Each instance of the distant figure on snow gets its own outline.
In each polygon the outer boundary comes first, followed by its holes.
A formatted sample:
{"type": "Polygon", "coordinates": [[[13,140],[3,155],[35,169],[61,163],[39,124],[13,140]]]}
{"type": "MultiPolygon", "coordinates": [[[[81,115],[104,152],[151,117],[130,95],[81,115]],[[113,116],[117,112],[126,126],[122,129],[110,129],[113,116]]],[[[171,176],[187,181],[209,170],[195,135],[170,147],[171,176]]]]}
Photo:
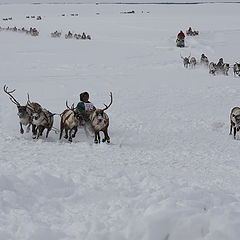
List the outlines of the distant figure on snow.
{"type": "Polygon", "coordinates": [[[217,67],[221,69],[223,66],[224,65],[223,58],[220,58],[217,64],[217,67]]]}
{"type": "Polygon", "coordinates": [[[82,35],[82,39],[86,39],[87,37],[85,33],[83,31],[82,35]]]}
{"type": "Polygon", "coordinates": [[[185,33],[184,35],[183,31],[180,31],[177,36],[178,39],[184,39],[185,37],[185,33]]]}

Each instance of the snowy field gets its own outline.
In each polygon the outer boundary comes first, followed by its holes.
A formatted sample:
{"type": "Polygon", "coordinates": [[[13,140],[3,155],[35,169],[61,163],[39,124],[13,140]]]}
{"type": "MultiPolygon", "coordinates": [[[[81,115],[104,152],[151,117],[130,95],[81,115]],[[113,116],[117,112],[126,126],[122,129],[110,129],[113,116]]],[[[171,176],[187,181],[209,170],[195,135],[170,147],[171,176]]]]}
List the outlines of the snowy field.
{"type": "MultiPolygon", "coordinates": [[[[0,31],[0,80],[1,84],[0,107],[0,240],[212,240],[238,240],[240,235],[240,177],[239,156],[240,142],[229,136],[229,113],[232,107],[240,105],[240,78],[234,77],[231,68],[228,76],[210,76],[206,68],[199,66],[194,69],[184,69],[180,56],[194,55],[198,60],[203,52],[214,63],[221,57],[230,64],[240,60],[239,47],[240,31],[239,20],[240,4],[162,5],[66,5],[0,5],[0,27],[36,27],[41,32],[38,37],[27,36],[23,33],[0,31]],[[32,140],[30,133],[20,134],[16,107],[2,90],[4,84],[17,91],[13,94],[21,104],[25,104],[29,93],[32,101],[38,102],[52,112],[61,113],[65,108],[65,100],[77,104],[80,92],[89,91],[91,101],[100,109],[109,102],[109,92],[113,91],[113,103],[109,110],[111,144],[94,144],[91,137],[87,138],[81,128],[72,144],[58,139],[58,135],[51,131],[48,139],[32,140]],[[92,36],[92,40],[54,39],[49,36],[55,29],[65,33],[69,30],[78,33],[86,32],[92,36]],[[199,36],[186,38],[186,49],[175,48],[176,33],[181,29],[185,31],[189,26],[201,32],[199,36]],[[41,15],[43,20],[25,19],[26,15],[41,15]],[[120,12],[133,10],[136,14],[120,14],[120,12]],[[70,13],[79,13],[78,17],[71,17],[70,13]],[[11,16],[13,21],[2,21],[11,16]]],[[[59,129],[59,116],[55,116],[54,126],[59,129]]]]}

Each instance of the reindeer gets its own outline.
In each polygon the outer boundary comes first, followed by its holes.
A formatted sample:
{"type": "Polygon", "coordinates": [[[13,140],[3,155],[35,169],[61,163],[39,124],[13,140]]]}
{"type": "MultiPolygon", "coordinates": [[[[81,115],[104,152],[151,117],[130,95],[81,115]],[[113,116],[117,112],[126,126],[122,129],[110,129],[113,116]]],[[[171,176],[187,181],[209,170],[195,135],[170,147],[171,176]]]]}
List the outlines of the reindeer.
{"type": "Polygon", "coordinates": [[[60,37],[61,37],[61,32],[56,31],[51,33],[51,37],[55,38],[60,37]]]}
{"type": "Polygon", "coordinates": [[[182,57],[181,53],[180,55],[183,60],[183,63],[185,68],[189,68],[188,67],[190,63],[190,61],[189,60],[191,55],[188,56],[190,57],[182,57]]]}
{"type": "Polygon", "coordinates": [[[230,68],[230,65],[228,63],[224,63],[221,70],[223,71],[221,72],[225,75],[228,75],[228,72],[230,68]]]}
{"type": "Polygon", "coordinates": [[[236,134],[238,130],[239,132],[240,128],[240,109],[239,107],[235,107],[231,110],[230,115],[230,131],[229,135],[232,135],[232,127],[234,130],[234,139],[236,139],[236,134]]]}
{"type": "Polygon", "coordinates": [[[176,42],[176,46],[182,48],[180,47],[185,47],[185,44],[184,39],[178,39],[177,37],[176,42]]]}
{"type": "Polygon", "coordinates": [[[75,39],[81,39],[81,34],[79,34],[75,33],[74,36],[75,39]]]}
{"type": "Polygon", "coordinates": [[[81,38],[82,39],[87,39],[87,37],[85,33],[86,32],[83,32],[81,38]]]}
{"type": "Polygon", "coordinates": [[[240,64],[236,62],[233,67],[234,76],[237,76],[235,75],[240,76],[240,64]]]}
{"type": "Polygon", "coordinates": [[[76,110],[76,108],[74,108],[74,104],[72,104],[71,109],[68,105],[66,100],[66,106],[67,108],[61,115],[60,131],[60,135],[59,140],[62,138],[63,130],[65,130],[65,134],[64,138],[70,140],[68,141],[72,142],[72,138],[74,138],[77,132],[79,126],[82,120],[82,117],[79,111],[76,110]],[[74,132],[72,135],[72,131],[74,130],[74,132]],[[69,135],[68,133],[69,130],[69,135]]]}
{"type": "Polygon", "coordinates": [[[52,116],[56,115],[52,113],[46,109],[45,109],[41,107],[33,109],[33,113],[32,115],[33,117],[32,122],[35,126],[36,124],[36,132],[37,136],[34,138],[39,138],[40,135],[41,137],[45,128],[47,129],[46,138],[47,138],[49,133],[51,130],[53,126],[54,117],[52,116]]]}
{"type": "Polygon", "coordinates": [[[217,66],[214,62],[210,62],[209,67],[209,73],[215,75],[217,70],[217,66]]]}
{"type": "Polygon", "coordinates": [[[104,138],[102,139],[102,143],[103,142],[107,141],[107,143],[110,143],[110,138],[108,134],[109,118],[107,114],[105,112],[111,105],[113,101],[112,94],[111,92],[110,95],[110,99],[111,97],[110,103],[108,106],[104,104],[106,108],[102,109],[96,109],[92,111],[91,112],[89,118],[93,129],[95,134],[95,137],[94,142],[96,143],[100,143],[100,132],[101,130],[104,134],[104,138]]]}
{"type": "Polygon", "coordinates": [[[73,38],[73,33],[70,32],[70,31],[66,34],[65,35],[65,39],[72,38],[73,38]]]}
{"type": "Polygon", "coordinates": [[[19,121],[20,127],[20,133],[23,134],[24,132],[23,125],[26,126],[27,126],[27,132],[29,132],[31,124],[32,126],[33,139],[36,134],[36,127],[33,123],[32,125],[32,110],[36,108],[41,106],[37,103],[31,103],[29,100],[29,94],[28,96],[28,100],[27,105],[24,106],[19,103],[13,96],[12,93],[15,92],[16,89],[12,90],[13,91],[8,91],[8,88],[5,84],[4,86],[4,92],[9,95],[10,100],[17,106],[18,110],[19,121]]]}
{"type": "Polygon", "coordinates": [[[195,67],[197,63],[197,62],[195,57],[191,57],[191,60],[190,58],[189,64],[191,68],[195,68],[195,67]]]}
{"type": "Polygon", "coordinates": [[[209,62],[208,57],[207,59],[207,55],[206,57],[203,53],[201,56],[200,63],[203,65],[208,66],[209,62]]]}

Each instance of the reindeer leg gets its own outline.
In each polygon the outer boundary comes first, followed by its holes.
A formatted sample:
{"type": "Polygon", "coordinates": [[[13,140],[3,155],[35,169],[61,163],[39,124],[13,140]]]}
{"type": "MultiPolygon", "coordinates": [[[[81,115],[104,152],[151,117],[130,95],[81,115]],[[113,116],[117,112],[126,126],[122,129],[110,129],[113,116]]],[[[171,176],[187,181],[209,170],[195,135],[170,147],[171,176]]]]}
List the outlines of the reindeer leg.
{"type": "Polygon", "coordinates": [[[234,139],[236,139],[236,127],[234,127],[234,139]]]}
{"type": "Polygon", "coordinates": [[[72,130],[74,129],[70,129],[69,134],[69,139],[68,139],[71,143],[72,141],[72,130]]]}
{"type": "Polygon", "coordinates": [[[72,138],[75,138],[78,128],[77,130],[77,126],[75,127],[74,128],[74,133],[72,134],[72,138]]]}
{"type": "Polygon", "coordinates": [[[98,143],[102,142],[101,141],[100,136],[100,132],[97,133],[98,143]]]}
{"type": "Polygon", "coordinates": [[[232,135],[232,124],[230,122],[230,131],[229,135],[232,135]]]}
{"type": "Polygon", "coordinates": [[[40,133],[40,136],[44,135],[43,134],[44,128],[42,125],[40,129],[39,128],[40,132],[39,130],[40,133]]]}
{"type": "Polygon", "coordinates": [[[47,129],[46,138],[48,138],[49,133],[51,129],[52,128],[49,128],[47,129]]]}
{"type": "Polygon", "coordinates": [[[60,127],[60,133],[59,140],[61,140],[63,131],[63,129],[64,128],[60,127]]]}
{"type": "Polygon", "coordinates": [[[104,133],[104,139],[101,141],[103,142],[107,141],[107,143],[110,143],[110,137],[109,137],[107,129],[103,131],[104,133]]]}
{"type": "Polygon", "coordinates": [[[36,138],[38,139],[40,135],[40,132],[39,125],[36,129],[36,136],[37,134],[36,138]]]}
{"type": "Polygon", "coordinates": [[[33,133],[32,138],[35,139],[36,138],[37,130],[36,129],[36,125],[33,125],[32,123],[32,135],[33,133]]]}
{"type": "Polygon", "coordinates": [[[20,123],[20,133],[23,134],[24,132],[22,125],[22,123],[20,123]]]}
{"type": "Polygon", "coordinates": [[[67,139],[68,139],[68,131],[69,130],[65,129],[65,134],[64,138],[67,139]]]}
{"type": "Polygon", "coordinates": [[[63,132],[64,126],[61,118],[60,129],[60,133],[59,140],[61,140],[63,132]]]}
{"type": "Polygon", "coordinates": [[[98,141],[98,135],[99,133],[95,131],[95,137],[94,141],[97,145],[98,141]]]}

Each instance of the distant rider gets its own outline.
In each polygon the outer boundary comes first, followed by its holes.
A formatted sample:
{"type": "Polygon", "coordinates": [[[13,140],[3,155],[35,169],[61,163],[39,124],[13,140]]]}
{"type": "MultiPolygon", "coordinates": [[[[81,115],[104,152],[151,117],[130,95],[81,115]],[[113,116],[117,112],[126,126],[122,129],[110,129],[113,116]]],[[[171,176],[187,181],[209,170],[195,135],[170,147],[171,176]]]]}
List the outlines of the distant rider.
{"type": "Polygon", "coordinates": [[[184,35],[183,31],[180,31],[177,36],[178,39],[180,40],[185,38],[185,33],[184,35]]]}
{"type": "Polygon", "coordinates": [[[217,67],[221,69],[223,66],[224,65],[223,58],[220,58],[217,64],[217,67]]]}

